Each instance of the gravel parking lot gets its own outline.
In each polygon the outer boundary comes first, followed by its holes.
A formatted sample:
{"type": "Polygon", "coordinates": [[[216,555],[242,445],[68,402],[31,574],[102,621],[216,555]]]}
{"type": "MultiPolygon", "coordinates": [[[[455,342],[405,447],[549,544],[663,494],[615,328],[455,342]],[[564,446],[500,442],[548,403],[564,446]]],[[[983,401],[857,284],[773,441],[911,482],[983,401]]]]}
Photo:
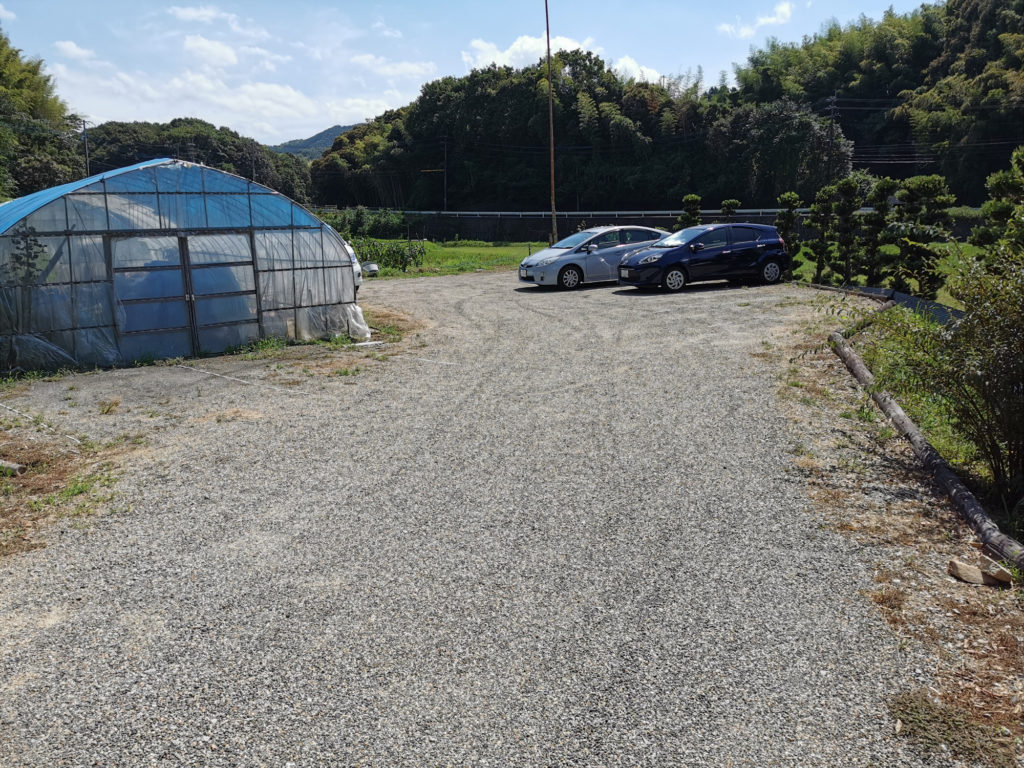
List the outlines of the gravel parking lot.
{"type": "Polygon", "coordinates": [[[828,530],[810,509],[803,480],[792,470],[794,434],[778,407],[778,370],[754,353],[789,336],[810,313],[815,294],[793,287],[692,287],[677,296],[600,287],[565,294],[521,286],[505,272],[369,283],[360,291],[364,304],[401,310],[424,321],[385,362],[369,361],[354,375],[328,375],[331,352],[255,360],[230,357],[66,377],[5,398],[7,405],[98,441],[137,434],[143,445],[123,456],[113,513],[86,527],[60,523],[46,548],[0,560],[0,764],[14,766],[319,766],[323,765],[848,766],[934,765],[897,737],[885,701],[902,688],[926,684],[921,661],[901,645],[862,593],[872,580],[853,543],[828,530]],[[102,415],[96,404],[115,400],[117,409],[102,415]]]}

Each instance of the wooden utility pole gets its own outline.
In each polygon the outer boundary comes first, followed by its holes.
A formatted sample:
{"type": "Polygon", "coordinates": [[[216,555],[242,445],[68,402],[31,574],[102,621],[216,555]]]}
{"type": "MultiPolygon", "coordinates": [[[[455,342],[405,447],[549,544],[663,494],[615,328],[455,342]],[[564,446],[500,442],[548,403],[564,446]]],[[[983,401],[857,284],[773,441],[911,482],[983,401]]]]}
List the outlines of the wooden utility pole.
{"type": "Polygon", "coordinates": [[[553,89],[550,42],[550,28],[548,6],[548,0],[545,0],[545,9],[547,52],[547,71],[548,89],[549,123],[550,169],[550,193],[551,215],[551,244],[557,242],[558,238],[557,229],[555,195],[555,169],[553,115],[553,89]]]}
{"type": "Polygon", "coordinates": [[[82,132],[84,144],[85,161],[86,173],[86,177],[90,176],[90,163],[88,142],[87,129],[87,123],[85,119],[81,119],[82,128],[82,132]]]}

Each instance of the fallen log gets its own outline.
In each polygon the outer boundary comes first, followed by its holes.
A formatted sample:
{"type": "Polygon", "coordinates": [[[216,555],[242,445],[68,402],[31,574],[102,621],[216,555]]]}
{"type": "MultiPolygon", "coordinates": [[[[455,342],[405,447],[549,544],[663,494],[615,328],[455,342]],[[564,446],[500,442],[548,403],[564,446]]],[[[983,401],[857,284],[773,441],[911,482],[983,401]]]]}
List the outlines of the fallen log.
{"type": "Polygon", "coordinates": [[[875,386],[875,378],[839,331],[828,336],[833,349],[853,375],[892,422],[908,440],[917,456],[947,492],[959,514],[971,528],[988,551],[998,559],[1012,563],[1018,568],[1024,569],[1024,546],[1001,531],[974,496],[891,396],[875,386]]]}

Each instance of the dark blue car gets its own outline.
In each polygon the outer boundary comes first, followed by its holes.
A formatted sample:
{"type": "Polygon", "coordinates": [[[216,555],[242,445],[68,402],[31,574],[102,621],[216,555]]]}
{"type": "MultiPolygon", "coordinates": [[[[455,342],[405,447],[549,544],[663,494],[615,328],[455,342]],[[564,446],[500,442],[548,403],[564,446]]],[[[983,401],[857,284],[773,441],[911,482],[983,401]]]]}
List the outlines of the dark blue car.
{"type": "Polygon", "coordinates": [[[790,258],[785,249],[785,243],[773,226],[743,223],[693,226],[674,233],[646,248],[630,254],[621,260],[618,270],[618,283],[625,286],[648,287],[660,286],[669,291],[680,291],[689,283],[697,281],[754,279],[769,283],[776,283],[790,266],[790,258]]]}

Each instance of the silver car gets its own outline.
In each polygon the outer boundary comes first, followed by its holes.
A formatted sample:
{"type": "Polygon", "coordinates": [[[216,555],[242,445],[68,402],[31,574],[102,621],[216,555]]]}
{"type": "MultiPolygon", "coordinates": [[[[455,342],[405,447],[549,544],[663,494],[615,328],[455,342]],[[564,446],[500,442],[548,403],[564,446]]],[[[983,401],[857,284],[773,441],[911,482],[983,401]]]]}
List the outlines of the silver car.
{"type": "Polygon", "coordinates": [[[658,229],[636,226],[602,226],[579,231],[524,259],[519,268],[519,279],[523,282],[574,289],[585,283],[615,281],[618,277],[617,269],[622,257],[638,249],[647,247],[669,234],[658,229]]]}

